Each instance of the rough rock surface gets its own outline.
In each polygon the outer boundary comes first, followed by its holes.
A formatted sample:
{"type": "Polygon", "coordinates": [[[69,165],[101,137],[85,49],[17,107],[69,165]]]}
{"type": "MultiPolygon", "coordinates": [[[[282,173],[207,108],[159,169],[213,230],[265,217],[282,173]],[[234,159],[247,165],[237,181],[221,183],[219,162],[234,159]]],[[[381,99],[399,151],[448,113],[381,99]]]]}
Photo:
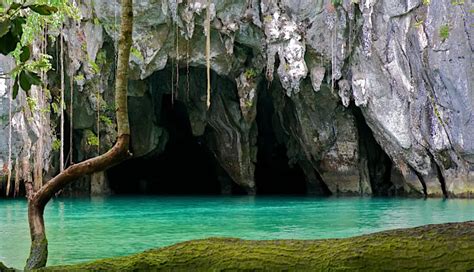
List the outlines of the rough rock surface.
{"type": "MultiPolygon", "coordinates": [[[[270,93],[274,109],[273,128],[279,143],[285,146],[290,164],[299,165],[305,174],[309,193],[352,195],[414,195],[470,197],[474,191],[474,103],[472,55],[473,48],[470,1],[445,1],[345,0],[335,6],[328,0],[264,0],[212,1],[208,8],[207,1],[148,0],[134,3],[135,21],[131,62],[130,113],[132,128],[132,151],[136,157],[145,157],[163,152],[169,135],[160,121],[164,96],[185,104],[194,136],[203,136],[220,165],[235,182],[251,193],[259,190],[254,178],[258,148],[256,118],[258,97],[264,92],[270,93]],[[205,43],[207,34],[211,35],[212,102],[210,109],[206,108],[205,43]],[[211,15],[211,32],[204,30],[206,9],[211,15]]],[[[81,160],[107,150],[114,141],[113,98],[113,74],[120,13],[118,1],[88,0],[81,3],[82,17],[80,22],[69,22],[66,30],[67,54],[67,96],[73,91],[74,160],[81,160]]],[[[43,158],[43,173],[47,172],[51,138],[43,140],[43,151],[31,147],[32,157],[43,158]]],[[[80,186],[74,190],[107,192],[102,177],[96,177],[98,186],[80,186]]],[[[15,158],[30,139],[15,135],[13,147],[15,158]]],[[[5,161],[7,139],[4,128],[0,135],[1,160],[5,161]]],[[[2,121],[8,112],[6,107],[7,95],[3,90],[0,95],[2,121]]],[[[26,120],[20,134],[31,136],[34,129],[26,120]]],[[[43,122],[57,123],[55,115],[43,122]]],[[[27,102],[18,99],[20,106],[27,102]]]]}

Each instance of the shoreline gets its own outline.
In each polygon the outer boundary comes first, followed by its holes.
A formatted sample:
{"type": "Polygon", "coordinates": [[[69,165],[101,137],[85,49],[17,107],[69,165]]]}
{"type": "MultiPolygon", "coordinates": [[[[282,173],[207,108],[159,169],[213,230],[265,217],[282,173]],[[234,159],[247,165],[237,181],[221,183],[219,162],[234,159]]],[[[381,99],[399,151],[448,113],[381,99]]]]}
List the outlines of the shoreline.
{"type": "Polygon", "coordinates": [[[195,271],[219,271],[226,270],[237,271],[248,270],[261,271],[270,270],[275,271],[288,270],[292,271],[325,270],[331,269],[345,271],[392,269],[397,270],[415,270],[419,269],[469,271],[474,269],[474,221],[453,223],[434,224],[411,228],[390,230],[348,238],[336,239],[308,240],[246,240],[231,238],[211,238],[184,242],[161,248],[148,250],[134,255],[104,259],[91,262],[72,265],[47,267],[39,271],[158,271],[162,270],[187,271],[191,269],[195,271]]]}

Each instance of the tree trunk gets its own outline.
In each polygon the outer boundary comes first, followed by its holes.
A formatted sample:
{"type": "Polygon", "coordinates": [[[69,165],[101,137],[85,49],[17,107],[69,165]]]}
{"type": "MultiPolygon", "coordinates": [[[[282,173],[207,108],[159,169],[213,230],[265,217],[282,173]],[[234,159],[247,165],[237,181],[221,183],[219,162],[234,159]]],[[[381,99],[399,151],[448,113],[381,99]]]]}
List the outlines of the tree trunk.
{"type": "Polygon", "coordinates": [[[133,15],[132,0],[122,0],[121,26],[121,30],[118,48],[118,57],[115,88],[116,118],[117,118],[118,136],[116,143],[109,151],[104,154],[73,165],[69,167],[53,178],[37,191],[29,194],[28,216],[30,229],[31,241],[30,255],[25,266],[25,270],[40,268],[46,265],[48,253],[48,244],[45,230],[43,214],[46,205],[54,195],[68,184],[85,175],[104,170],[130,157],[129,149],[130,133],[128,114],[127,99],[128,77],[128,68],[130,49],[132,42],[133,15]]]}

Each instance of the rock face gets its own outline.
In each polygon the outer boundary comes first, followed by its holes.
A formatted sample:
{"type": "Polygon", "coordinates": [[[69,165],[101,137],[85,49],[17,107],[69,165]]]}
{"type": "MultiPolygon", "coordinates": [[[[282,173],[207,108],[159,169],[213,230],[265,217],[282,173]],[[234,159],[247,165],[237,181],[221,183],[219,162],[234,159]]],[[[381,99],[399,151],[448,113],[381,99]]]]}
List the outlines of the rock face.
{"type": "MultiPolygon", "coordinates": [[[[276,136],[277,145],[285,146],[289,164],[300,167],[305,174],[308,193],[319,195],[414,195],[468,197],[474,192],[474,103],[472,55],[472,16],[467,1],[441,1],[345,0],[335,6],[330,0],[289,0],[213,1],[208,8],[206,0],[183,1],[169,0],[150,0],[134,3],[135,21],[134,27],[129,97],[133,152],[135,157],[148,158],[165,151],[169,134],[162,122],[164,98],[185,104],[193,135],[202,138],[220,166],[235,183],[249,193],[260,192],[255,177],[258,150],[257,101],[263,95],[268,101],[258,112],[271,112],[271,122],[268,126],[276,136]],[[211,35],[211,50],[212,88],[210,109],[206,107],[205,35],[211,35]],[[208,9],[211,19],[211,31],[205,29],[205,16],[208,9]]],[[[73,94],[73,111],[68,113],[73,129],[74,160],[80,160],[106,151],[114,142],[113,95],[115,49],[118,38],[118,19],[120,15],[118,1],[89,0],[81,2],[82,18],[80,22],[70,22],[66,30],[68,95],[73,94]]],[[[88,178],[69,191],[99,194],[108,192],[106,176],[95,175],[91,186],[88,178]]],[[[42,139],[42,148],[31,149],[31,157],[43,158],[42,164],[33,164],[48,173],[52,136],[42,139]]],[[[15,136],[13,142],[14,158],[20,158],[21,147],[32,140],[15,136]]],[[[5,161],[7,135],[3,129],[0,135],[1,160],[5,161]]],[[[2,90],[0,116],[7,114],[8,94],[2,90]]],[[[25,127],[17,129],[25,136],[35,130],[25,120],[25,127]]],[[[56,124],[56,116],[51,116],[41,122],[56,124]]],[[[18,100],[18,108],[27,101],[18,100]]]]}

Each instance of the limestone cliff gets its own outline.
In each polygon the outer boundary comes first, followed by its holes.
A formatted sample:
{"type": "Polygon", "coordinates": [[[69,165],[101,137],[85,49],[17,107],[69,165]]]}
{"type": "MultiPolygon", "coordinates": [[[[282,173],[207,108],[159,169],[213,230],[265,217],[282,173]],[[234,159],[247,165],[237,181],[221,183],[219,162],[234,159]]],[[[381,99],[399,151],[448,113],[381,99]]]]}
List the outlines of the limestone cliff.
{"type": "MultiPolygon", "coordinates": [[[[254,177],[258,155],[268,151],[258,141],[266,131],[256,120],[267,113],[265,128],[275,135],[276,143],[285,147],[288,163],[300,167],[304,173],[309,193],[324,195],[416,195],[470,197],[474,190],[474,101],[472,56],[473,44],[471,1],[371,0],[262,0],[212,1],[209,8],[206,0],[143,0],[134,2],[135,19],[129,98],[132,129],[132,150],[135,157],[146,158],[163,152],[170,134],[160,121],[163,110],[163,98],[185,105],[194,136],[201,136],[223,170],[233,182],[251,194],[260,191],[254,177]],[[211,58],[212,80],[211,107],[207,110],[206,101],[205,15],[208,8],[211,19],[211,58]]],[[[97,154],[97,148],[91,144],[91,137],[98,137],[101,153],[110,147],[114,139],[112,92],[115,52],[118,35],[119,4],[115,1],[90,0],[81,2],[82,17],[80,22],[72,21],[66,27],[68,94],[73,90],[74,161],[97,154]]],[[[28,160],[37,168],[40,160],[43,174],[48,173],[50,160],[57,154],[51,148],[56,117],[52,115],[44,119],[33,116],[31,121],[24,110],[26,102],[21,99],[15,102],[13,154],[16,164],[28,160]],[[32,135],[40,118],[47,128],[38,138],[32,135]]],[[[0,164],[7,161],[8,92],[0,86],[1,119],[0,148],[0,164]]],[[[92,186],[86,181],[69,190],[101,194],[108,190],[107,180],[102,172],[92,178],[92,186]]],[[[7,70],[8,63],[2,61],[2,69],[7,70]]]]}

